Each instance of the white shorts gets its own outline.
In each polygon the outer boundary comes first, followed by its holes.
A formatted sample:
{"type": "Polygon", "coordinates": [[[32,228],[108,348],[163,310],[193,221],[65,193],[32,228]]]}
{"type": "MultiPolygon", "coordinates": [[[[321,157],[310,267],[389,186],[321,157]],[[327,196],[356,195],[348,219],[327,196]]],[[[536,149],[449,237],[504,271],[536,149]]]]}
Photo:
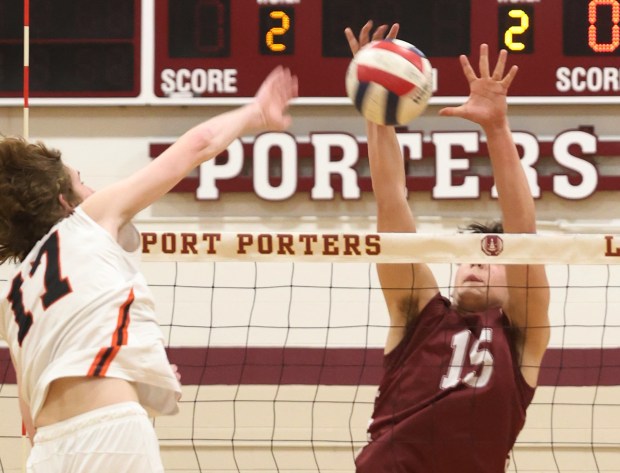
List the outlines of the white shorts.
{"type": "Polygon", "coordinates": [[[34,444],[27,462],[27,473],[164,473],[160,455],[158,439],[145,410],[136,402],[127,402],[100,408],[49,426],[39,428],[34,438],[34,444]]]}

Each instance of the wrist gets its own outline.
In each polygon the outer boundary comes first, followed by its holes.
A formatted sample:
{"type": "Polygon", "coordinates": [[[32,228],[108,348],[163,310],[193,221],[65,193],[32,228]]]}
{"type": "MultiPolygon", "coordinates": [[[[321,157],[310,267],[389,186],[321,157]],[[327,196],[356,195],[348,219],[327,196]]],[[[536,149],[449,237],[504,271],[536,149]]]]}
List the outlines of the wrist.
{"type": "Polygon", "coordinates": [[[509,133],[511,132],[510,127],[508,121],[504,119],[500,121],[492,121],[485,124],[482,127],[486,135],[488,136],[490,135],[503,134],[507,132],[509,133]]]}
{"type": "Polygon", "coordinates": [[[265,128],[267,123],[263,110],[259,103],[253,101],[245,107],[246,112],[248,115],[248,128],[255,130],[261,130],[265,128]]]}

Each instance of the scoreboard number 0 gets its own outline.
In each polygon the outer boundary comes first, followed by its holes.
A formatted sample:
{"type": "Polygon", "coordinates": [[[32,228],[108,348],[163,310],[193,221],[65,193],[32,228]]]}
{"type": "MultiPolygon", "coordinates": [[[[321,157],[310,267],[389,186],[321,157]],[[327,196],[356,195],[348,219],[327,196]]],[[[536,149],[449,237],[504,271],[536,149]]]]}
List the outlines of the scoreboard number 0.
{"type": "Polygon", "coordinates": [[[595,52],[614,52],[620,45],[620,29],[619,25],[620,19],[620,2],[617,0],[591,0],[588,6],[588,20],[589,24],[588,31],[588,46],[595,52]],[[611,30],[611,38],[609,43],[600,43],[598,39],[599,35],[598,23],[599,21],[599,6],[611,7],[611,19],[612,23],[611,30]]]}

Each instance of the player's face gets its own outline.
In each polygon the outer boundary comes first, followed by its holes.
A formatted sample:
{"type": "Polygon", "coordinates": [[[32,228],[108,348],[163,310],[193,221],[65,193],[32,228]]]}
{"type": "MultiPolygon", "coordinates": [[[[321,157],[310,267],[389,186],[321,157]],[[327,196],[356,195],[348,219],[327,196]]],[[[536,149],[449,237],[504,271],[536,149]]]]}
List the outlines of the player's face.
{"type": "Polygon", "coordinates": [[[501,265],[475,264],[461,264],[457,271],[455,279],[455,287],[453,295],[455,303],[459,309],[468,312],[474,312],[484,310],[490,307],[503,307],[508,299],[507,283],[505,266],[501,265]]]}
{"type": "Polygon", "coordinates": [[[68,166],[67,165],[67,169],[70,175],[72,185],[74,192],[79,199],[79,203],[83,202],[86,198],[94,193],[94,190],[88,186],[84,184],[78,171],[68,166]]]}

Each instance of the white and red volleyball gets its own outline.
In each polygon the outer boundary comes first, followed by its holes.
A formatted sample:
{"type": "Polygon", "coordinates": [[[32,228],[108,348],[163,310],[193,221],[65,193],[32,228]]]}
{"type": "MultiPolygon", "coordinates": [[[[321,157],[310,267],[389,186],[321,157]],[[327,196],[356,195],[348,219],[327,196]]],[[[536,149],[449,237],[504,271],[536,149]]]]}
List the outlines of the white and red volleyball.
{"type": "Polygon", "coordinates": [[[346,74],[346,89],[348,95],[362,115],[370,121],[384,125],[403,125],[418,117],[425,109],[432,94],[432,68],[430,62],[422,52],[410,43],[396,39],[385,39],[378,41],[374,41],[361,48],[351,61],[346,74]]]}

